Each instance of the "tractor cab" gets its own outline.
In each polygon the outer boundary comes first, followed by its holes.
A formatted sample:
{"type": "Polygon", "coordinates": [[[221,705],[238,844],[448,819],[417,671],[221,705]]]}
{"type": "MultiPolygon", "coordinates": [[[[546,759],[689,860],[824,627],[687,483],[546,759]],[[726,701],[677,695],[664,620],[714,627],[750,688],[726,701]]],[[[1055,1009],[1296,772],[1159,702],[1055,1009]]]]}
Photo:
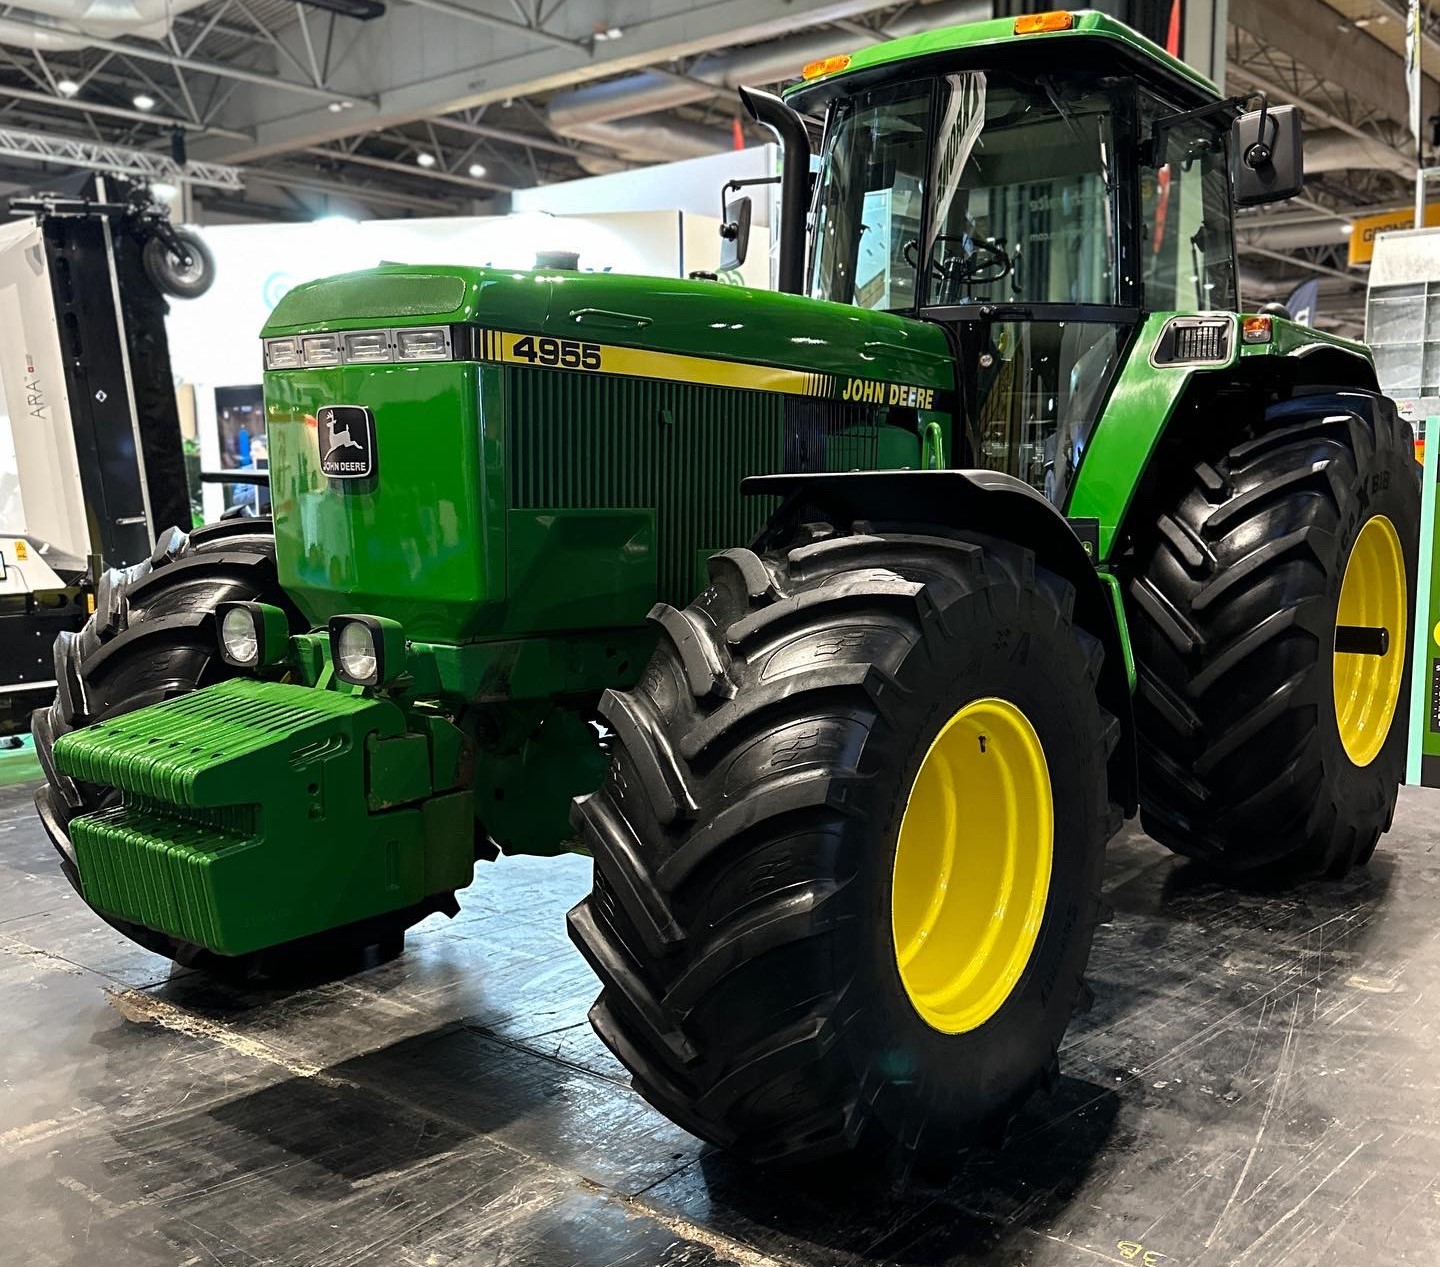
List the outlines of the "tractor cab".
{"type": "MultiPolygon", "coordinates": [[[[810,297],[917,316],[945,327],[957,357],[959,397],[955,462],[1017,475],[1063,508],[1087,441],[1144,315],[1159,312],[1234,313],[1238,306],[1230,165],[1238,103],[1139,35],[1100,14],[1059,12],[935,32],[807,66],[807,82],[788,97],[788,105],[825,123],[812,207],[805,288],[810,297]]],[[[1288,122],[1283,111],[1270,111],[1268,137],[1288,122]]],[[[1233,338],[1233,318],[1216,327],[1233,338]]]]}

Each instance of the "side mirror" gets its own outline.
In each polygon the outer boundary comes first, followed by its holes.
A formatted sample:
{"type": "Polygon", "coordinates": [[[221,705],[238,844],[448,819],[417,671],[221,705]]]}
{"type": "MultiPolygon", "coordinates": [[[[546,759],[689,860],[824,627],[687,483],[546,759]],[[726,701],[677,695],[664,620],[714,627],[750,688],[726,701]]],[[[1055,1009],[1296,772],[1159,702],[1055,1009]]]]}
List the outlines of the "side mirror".
{"type": "Polygon", "coordinates": [[[751,223],[752,201],[747,194],[724,203],[724,218],[720,227],[720,234],[723,240],[718,267],[719,271],[733,270],[742,266],[746,260],[751,223]]]}
{"type": "Polygon", "coordinates": [[[1231,164],[1234,201],[1239,207],[1256,206],[1284,200],[1299,195],[1304,186],[1300,112],[1292,105],[1279,105],[1241,114],[1233,125],[1231,141],[1231,164]]]}

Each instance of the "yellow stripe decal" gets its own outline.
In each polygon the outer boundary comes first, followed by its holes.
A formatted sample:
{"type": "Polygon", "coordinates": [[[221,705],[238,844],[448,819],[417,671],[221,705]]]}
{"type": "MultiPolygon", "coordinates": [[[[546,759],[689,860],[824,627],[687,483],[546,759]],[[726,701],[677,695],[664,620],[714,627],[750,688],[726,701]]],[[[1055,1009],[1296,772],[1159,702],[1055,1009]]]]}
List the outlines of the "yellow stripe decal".
{"type": "Polygon", "coordinates": [[[498,330],[498,350],[489,335],[482,341],[483,356],[503,363],[668,380],[715,386],[804,395],[818,395],[819,376],[809,372],[576,340],[520,335],[498,330]]]}

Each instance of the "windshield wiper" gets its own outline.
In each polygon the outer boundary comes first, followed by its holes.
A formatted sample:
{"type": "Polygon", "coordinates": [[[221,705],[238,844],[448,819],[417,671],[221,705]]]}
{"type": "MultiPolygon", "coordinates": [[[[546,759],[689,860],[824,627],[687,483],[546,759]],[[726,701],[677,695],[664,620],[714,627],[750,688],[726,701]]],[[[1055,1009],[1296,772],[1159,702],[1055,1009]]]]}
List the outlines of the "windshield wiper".
{"type": "Polygon", "coordinates": [[[1065,106],[1056,93],[1049,76],[1038,76],[1037,81],[1044,91],[1052,107],[1062,118],[1066,123],[1073,136],[1078,140],[1084,139],[1070,110],[1065,106]]]}

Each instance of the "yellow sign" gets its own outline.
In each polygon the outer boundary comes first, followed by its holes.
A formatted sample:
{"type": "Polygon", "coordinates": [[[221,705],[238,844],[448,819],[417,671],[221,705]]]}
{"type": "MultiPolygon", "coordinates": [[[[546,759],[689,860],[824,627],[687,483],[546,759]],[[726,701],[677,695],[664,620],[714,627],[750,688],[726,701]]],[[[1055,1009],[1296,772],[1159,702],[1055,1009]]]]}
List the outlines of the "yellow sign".
{"type": "MultiPolygon", "coordinates": [[[[1348,264],[1352,267],[1372,262],[1376,234],[1385,232],[1414,228],[1414,212],[1412,207],[1353,219],[1349,242],[1348,264]]],[[[1440,226],[1440,203],[1427,204],[1425,215],[1425,227],[1440,226]]]]}

